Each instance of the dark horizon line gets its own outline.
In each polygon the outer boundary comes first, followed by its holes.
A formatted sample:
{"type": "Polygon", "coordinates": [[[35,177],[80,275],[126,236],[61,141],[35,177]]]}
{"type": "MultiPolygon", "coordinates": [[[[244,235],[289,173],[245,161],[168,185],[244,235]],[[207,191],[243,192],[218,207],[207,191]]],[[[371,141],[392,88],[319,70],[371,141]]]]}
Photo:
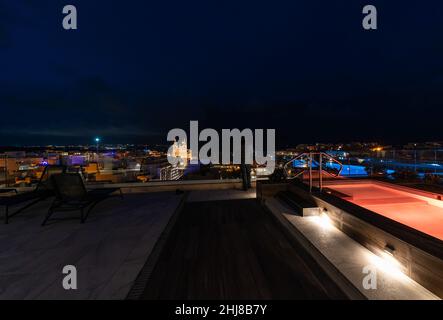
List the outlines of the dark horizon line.
{"type": "MultiPolygon", "coordinates": [[[[352,140],[354,141],[342,142],[313,142],[315,143],[307,142],[302,142],[291,144],[285,143],[277,144],[277,149],[288,149],[297,147],[299,145],[309,145],[311,146],[319,144],[333,145],[337,145],[366,144],[376,144],[380,146],[403,146],[415,143],[419,144],[434,143],[438,143],[443,144],[443,140],[423,141],[393,142],[384,142],[373,140],[352,140]]],[[[96,144],[91,142],[87,144],[75,143],[63,144],[59,143],[45,144],[34,144],[30,145],[20,144],[16,144],[0,145],[0,151],[5,151],[17,149],[35,149],[51,147],[58,148],[82,147],[95,148],[96,144]]],[[[120,145],[147,146],[167,147],[171,144],[169,142],[161,143],[156,142],[154,143],[145,142],[141,143],[135,142],[119,142],[115,143],[100,143],[99,146],[108,146],[110,147],[120,145]]],[[[206,142],[199,142],[202,145],[206,142]]]]}

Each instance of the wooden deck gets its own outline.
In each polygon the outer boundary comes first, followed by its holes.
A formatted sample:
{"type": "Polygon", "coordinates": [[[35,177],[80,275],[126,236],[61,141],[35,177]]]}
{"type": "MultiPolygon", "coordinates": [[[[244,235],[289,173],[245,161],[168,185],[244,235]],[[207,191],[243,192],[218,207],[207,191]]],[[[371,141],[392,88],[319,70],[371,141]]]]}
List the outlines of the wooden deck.
{"type": "Polygon", "coordinates": [[[241,200],[211,201],[188,203],[180,214],[162,250],[156,265],[141,297],[143,299],[331,299],[345,299],[344,295],[313,261],[302,248],[283,235],[281,228],[269,213],[265,211],[255,199],[241,200]]]}

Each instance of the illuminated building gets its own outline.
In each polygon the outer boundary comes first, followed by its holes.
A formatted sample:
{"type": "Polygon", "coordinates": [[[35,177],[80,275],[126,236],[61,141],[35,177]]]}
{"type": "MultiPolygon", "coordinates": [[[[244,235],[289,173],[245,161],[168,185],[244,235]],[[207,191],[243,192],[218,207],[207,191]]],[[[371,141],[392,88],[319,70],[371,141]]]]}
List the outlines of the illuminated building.
{"type": "Polygon", "coordinates": [[[187,150],[187,144],[186,139],[179,144],[178,142],[174,142],[170,156],[175,157],[179,159],[178,164],[181,167],[185,167],[188,165],[188,161],[192,156],[191,150],[187,150]]]}

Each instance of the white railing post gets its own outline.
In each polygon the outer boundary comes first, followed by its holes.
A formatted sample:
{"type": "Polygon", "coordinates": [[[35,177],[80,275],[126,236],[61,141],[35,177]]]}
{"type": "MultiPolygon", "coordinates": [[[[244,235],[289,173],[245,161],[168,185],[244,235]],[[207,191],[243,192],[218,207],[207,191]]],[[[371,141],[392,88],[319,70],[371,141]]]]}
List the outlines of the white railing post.
{"type": "Polygon", "coordinates": [[[312,181],[313,183],[312,174],[312,162],[313,164],[312,157],[312,152],[310,152],[309,155],[309,192],[312,193],[312,181]]]}
{"type": "Polygon", "coordinates": [[[319,154],[319,181],[320,193],[322,190],[323,185],[322,178],[322,158],[323,154],[321,151],[319,154]]]}

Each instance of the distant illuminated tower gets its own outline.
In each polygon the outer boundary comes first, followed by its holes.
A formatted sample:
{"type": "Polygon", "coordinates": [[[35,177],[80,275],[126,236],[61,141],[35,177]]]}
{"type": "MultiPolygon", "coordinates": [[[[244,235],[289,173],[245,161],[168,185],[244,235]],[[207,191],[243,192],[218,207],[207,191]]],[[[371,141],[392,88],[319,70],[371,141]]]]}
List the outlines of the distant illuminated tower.
{"type": "Polygon", "coordinates": [[[179,158],[179,165],[182,166],[187,166],[189,157],[189,153],[187,147],[187,141],[185,140],[180,143],[176,142],[175,141],[172,147],[172,156],[178,158],[179,158]]]}

